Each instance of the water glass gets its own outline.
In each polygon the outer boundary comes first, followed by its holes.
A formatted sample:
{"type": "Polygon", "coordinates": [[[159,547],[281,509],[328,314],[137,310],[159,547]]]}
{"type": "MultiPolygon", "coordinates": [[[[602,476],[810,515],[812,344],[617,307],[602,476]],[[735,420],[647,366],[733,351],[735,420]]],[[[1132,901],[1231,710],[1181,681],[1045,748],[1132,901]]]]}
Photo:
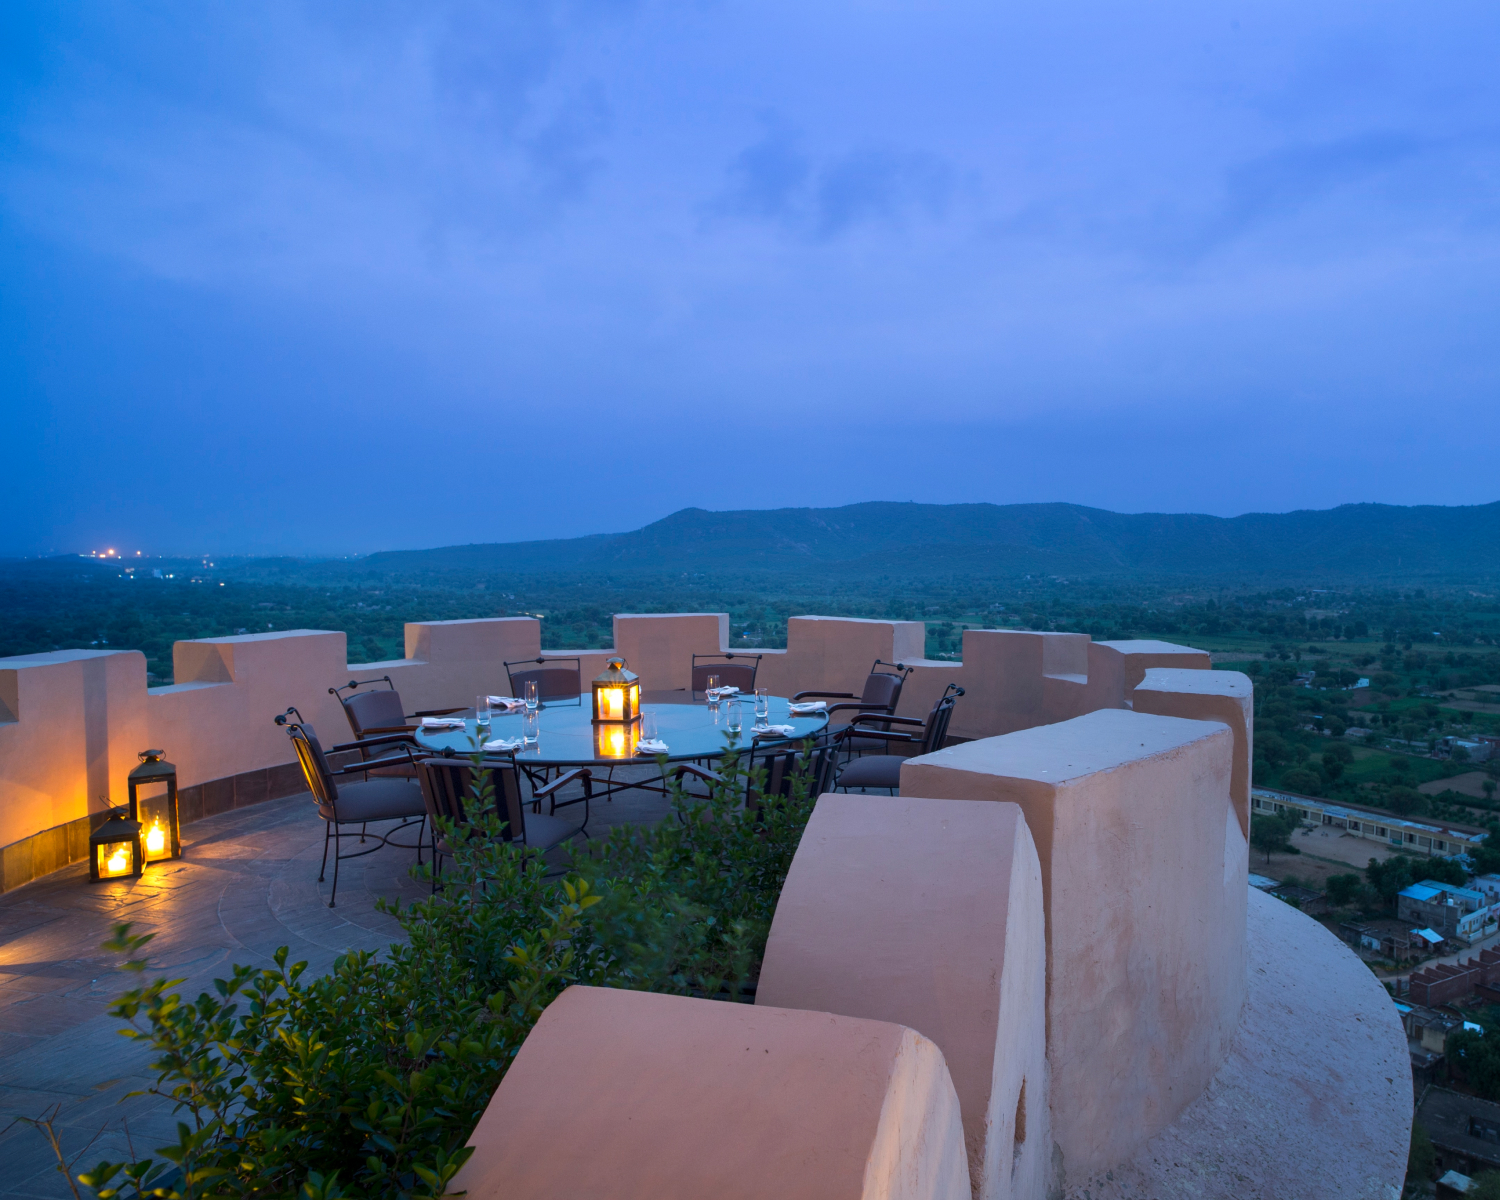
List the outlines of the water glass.
{"type": "Polygon", "coordinates": [[[741,706],[737,700],[731,699],[727,705],[726,722],[726,729],[733,734],[740,734],[742,726],[741,706]]]}
{"type": "Polygon", "coordinates": [[[539,707],[539,692],[537,680],[529,679],[524,682],[523,694],[525,706],[528,712],[534,713],[539,707]]]}
{"type": "Polygon", "coordinates": [[[708,675],[706,679],[705,696],[710,706],[716,709],[719,702],[719,677],[715,675],[708,675]]]}
{"type": "Polygon", "coordinates": [[[762,730],[767,728],[769,723],[769,694],[767,688],[757,688],[755,692],[755,729],[762,730]]]}
{"type": "Polygon", "coordinates": [[[523,715],[522,734],[525,745],[530,746],[538,744],[539,740],[539,714],[534,710],[529,710],[523,715]]]}
{"type": "Polygon", "coordinates": [[[475,703],[476,732],[483,732],[490,728],[492,719],[488,695],[477,696],[475,703]]]}
{"type": "Polygon", "coordinates": [[[659,737],[659,726],[656,714],[648,712],[642,715],[640,741],[656,741],[659,737]]]}

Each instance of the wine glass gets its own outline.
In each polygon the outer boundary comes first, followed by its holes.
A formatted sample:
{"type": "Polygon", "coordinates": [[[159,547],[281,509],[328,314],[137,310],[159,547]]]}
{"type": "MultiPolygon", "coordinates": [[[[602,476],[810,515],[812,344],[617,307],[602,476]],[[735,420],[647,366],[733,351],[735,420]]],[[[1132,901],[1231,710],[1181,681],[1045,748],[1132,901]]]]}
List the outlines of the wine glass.
{"type": "Polygon", "coordinates": [[[538,684],[535,679],[529,679],[524,682],[523,692],[525,707],[529,713],[534,713],[539,707],[539,693],[538,684]]]}

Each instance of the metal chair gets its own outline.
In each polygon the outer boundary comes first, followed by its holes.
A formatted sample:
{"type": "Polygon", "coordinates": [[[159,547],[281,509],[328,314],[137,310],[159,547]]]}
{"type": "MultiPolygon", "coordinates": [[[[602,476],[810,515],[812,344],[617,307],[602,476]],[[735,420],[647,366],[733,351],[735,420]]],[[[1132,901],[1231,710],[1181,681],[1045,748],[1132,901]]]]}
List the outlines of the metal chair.
{"type": "MultiPolygon", "coordinates": [[[[798,692],[792,699],[793,704],[808,699],[827,699],[853,701],[829,705],[827,709],[830,730],[836,732],[849,727],[834,725],[834,713],[853,711],[857,715],[894,714],[905,682],[914,669],[901,663],[889,663],[876,659],[861,694],[808,691],[798,692]]],[[[862,753],[868,750],[884,748],[879,740],[845,736],[842,748],[846,754],[862,753]]],[[[888,729],[889,725],[871,725],[872,729],[888,729]]]]}
{"type": "Polygon", "coordinates": [[[752,694],[755,689],[755,682],[762,655],[727,652],[715,654],[693,654],[691,669],[691,691],[694,699],[698,698],[706,691],[708,676],[718,676],[719,686],[736,686],[744,694],[752,694]]]}
{"type": "MultiPolygon", "coordinates": [[[[420,788],[413,779],[387,776],[369,777],[375,768],[411,762],[409,751],[402,746],[400,754],[385,760],[363,761],[335,770],[330,765],[312,726],[300,721],[292,722],[285,713],[275,719],[286,728],[320,815],[325,821],[325,844],[318,882],[324,882],[330,840],[334,843],[335,873],[328,907],[335,907],[340,861],[372,853],[386,845],[417,849],[418,863],[423,859],[421,833],[415,843],[392,842],[391,835],[412,824],[422,825],[428,815],[420,788]],[[359,843],[375,838],[379,845],[344,855],[341,850],[341,837],[356,835],[343,832],[344,825],[360,824],[359,843]],[[382,834],[368,832],[367,823],[397,820],[401,823],[382,834]],[[340,777],[363,775],[364,779],[339,785],[340,777]]],[[[334,747],[335,753],[360,748],[359,742],[334,747]]]]}
{"type": "MultiPolygon", "coordinates": [[[[369,760],[373,752],[379,753],[391,745],[403,742],[417,746],[407,721],[465,711],[461,708],[419,711],[409,715],[405,714],[400,695],[388,675],[378,679],[362,681],[351,680],[348,684],[328,689],[339,701],[364,759],[369,760]],[[361,692],[357,689],[384,682],[387,688],[361,692]]],[[[414,777],[414,771],[408,761],[386,769],[383,773],[414,777]]]]}
{"type": "Polygon", "coordinates": [[[955,684],[949,684],[930,712],[926,722],[911,719],[871,714],[858,716],[835,737],[841,741],[854,737],[883,740],[886,744],[903,742],[917,747],[910,755],[868,754],[850,760],[836,777],[835,788],[847,791],[851,788],[886,788],[893,796],[899,789],[901,765],[910,757],[933,752],[943,746],[956,700],[964,694],[964,689],[955,684]],[[894,725],[914,727],[912,732],[864,727],[867,722],[871,725],[894,725]]]}
{"type": "Polygon", "coordinates": [[[544,703],[578,699],[582,695],[581,678],[581,659],[574,657],[538,657],[531,660],[520,660],[504,663],[513,697],[522,697],[525,682],[536,680],[539,700],[544,703]],[[528,667],[521,671],[512,671],[513,667],[528,667]],[[571,662],[572,668],[557,665],[571,662]]]}
{"type": "MultiPolygon", "coordinates": [[[[531,802],[536,809],[543,799],[555,799],[556,793],[573,782],[582,781],[584,794],[581,800],[565,802],[586,804],[583,825],[574,826],[556,816],[534,813],[528,816],[520,781],[521,774],[512,755],[487,756],[480,765],[488,774],[494,788],[492,800],[496,815],[502,820],[502,840],[545,853],[580,833],[587,837],[588,802],[592,795],[591,771],[586,767],[572,770],[533,792],[531,802]]],[[[432,819],[433,889],[435,894],[444,857],[452,857],[453,848],[436,823],[439,817],[459,827],[469,823],[468,809],[474,803],[473,764],[469,758],[432,756],[416,760],[417,776],[428,817],[432,819]]]]}
{"type": "MultiPolygon", "coordinates": [[[[835,738],[820,734],[805,751],[803,745],[779,739],[772,745],[761,745],[758,740],[751,742],[746,765],[744,804],[747,810],[757,812],[767,798],[791,799],[795,780],[800,777],[806,780],[809,798],[814,798],[833,789],[838,749],[835,738]],[[753,777],[758,768],[764,771],[763,781],[758,786],[753,777]]],[[[679,783],[690,777],[713,787],[725,783],[721,773],[690,763],[676,765],[672,773],[679,783]]],[[[696,799],[708,798],[688,793],[696,799]]]]}

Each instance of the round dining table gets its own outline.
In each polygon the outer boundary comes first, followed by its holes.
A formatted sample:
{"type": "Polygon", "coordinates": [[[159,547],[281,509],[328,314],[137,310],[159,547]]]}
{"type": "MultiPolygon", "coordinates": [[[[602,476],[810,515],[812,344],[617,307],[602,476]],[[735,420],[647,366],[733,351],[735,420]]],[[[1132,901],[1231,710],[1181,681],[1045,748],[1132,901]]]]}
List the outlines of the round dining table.
{"type": "MultiPolygon", "coordinates": [[[[633,761],[649,766],[660,756],[636,752],[642,725],[593,724],[590,695],[573,700],[544,702],[538,713],[538,741],[513,751],[516,763],[525,769],[614,766],[633,761]]],[[[687,690],[642,692],[642,712],[655,717],[659,739],[668,746],[664,756],[672,762],[714,759],[724,754],[729,744],[727,740],[730,700],[724,699],[716,708],[687,690]]],[[[754,695],[741,694],[738,700],[743,727],[735,744],[740,749],[797,741],[820,734],[828,724],[827,712],[792,717],[787,697],[769,697],[769,724],[793,727],[789,736],[754,732],[754,695]]],[[[463,729],[416,729],[417,743],[431,751],[470,754],[478,748],[473,710],[468,711],[463,729]]],[[[494,711],[485,741],[521,738],[524,714],[494,711]]]]}

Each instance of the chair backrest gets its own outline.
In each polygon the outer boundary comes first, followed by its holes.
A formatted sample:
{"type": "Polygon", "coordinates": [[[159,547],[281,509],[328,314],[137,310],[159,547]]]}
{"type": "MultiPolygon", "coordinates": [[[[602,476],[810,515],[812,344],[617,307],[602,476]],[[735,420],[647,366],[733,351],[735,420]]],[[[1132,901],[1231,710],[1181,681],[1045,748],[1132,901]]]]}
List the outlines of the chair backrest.
{"type": "Polygon", "coordinates": [[[801,745],[783,745],[770,750],[752,753],[747,769],[752,771],[758,768],[765,769],[765,779],[760,787],[747,786],[746,808],[757,809],[766,797],[792,798],[794,780],[800,775],[806,778],[809,799],[814,800],[823,793],[832,790],[837,763],[837,742],[827,737],[817,740],[808,753],[803,753],[801,745]]]}
{"type": "Polygon", "coordinates": [[[694,654],[692,658],[691,692],[703,693],[708,685],[707,680],[709,676],[717,676],[720,687],[735,686],[747,693],[754,692],[761,655],[727,653],[704,655],[694,654]]]}
{"type": "MultiPolygon", "coordinates": [[[[446,819],[456,825],[467,824],[472,803],[472,761],[459,757],[429,757],[417,761],[417,773],[429,817],[446,819]]],[[[526,841],[525,804],[521,790],[519,773],[512,757],[503,759],[487,758],[484,764],[494,786],[495,812],[505,824],[502,836],[505,841],[526,841]]]]}
{"type": "Polygon", "coordinates": [[[310,791],[320,806],[331,805],[337,800],[338,790],[320,743],[312,727],[306,724],[290,723],[286,726],[310,791]]]}
{"type": "Polygon", "coordinates": [[[861,707],[881,709],[894,715],[905,680],[912,670],[901,664],[890,664],[877,659],[873,665],[861,695],[860,701],[861,707]],[[893,668],[883,672],[882,667],[893,668]]]}
{"type": "Polygon", "coordinates": [[[532,660],[521,660],[505,663],[512,696],[521,698],[526,680],[537,681],[539,699],[543,702],[578,698],[581,694],[581,660],[577,658],[539,658],[532,660]],[[512,670],[513,667],[524,667],[524,670],[512,670]]]}
{"type": "Polygon", "coordinates": [[[933,706],[928,716],[920,753],[926,754],[942,748],[946,739],[948,727],[957,698],[965,694],[964,689],[955,684],[949,684],[940,698],[933,706]]]}
{"type": "Polygon", "coordinates": [[[341,699],[343,710],[356,738],[363,737],[366,730],[372,729],[400,727],[405,725],[404,707],[399,693],[391,689],[357,693],[341,699]]]}

